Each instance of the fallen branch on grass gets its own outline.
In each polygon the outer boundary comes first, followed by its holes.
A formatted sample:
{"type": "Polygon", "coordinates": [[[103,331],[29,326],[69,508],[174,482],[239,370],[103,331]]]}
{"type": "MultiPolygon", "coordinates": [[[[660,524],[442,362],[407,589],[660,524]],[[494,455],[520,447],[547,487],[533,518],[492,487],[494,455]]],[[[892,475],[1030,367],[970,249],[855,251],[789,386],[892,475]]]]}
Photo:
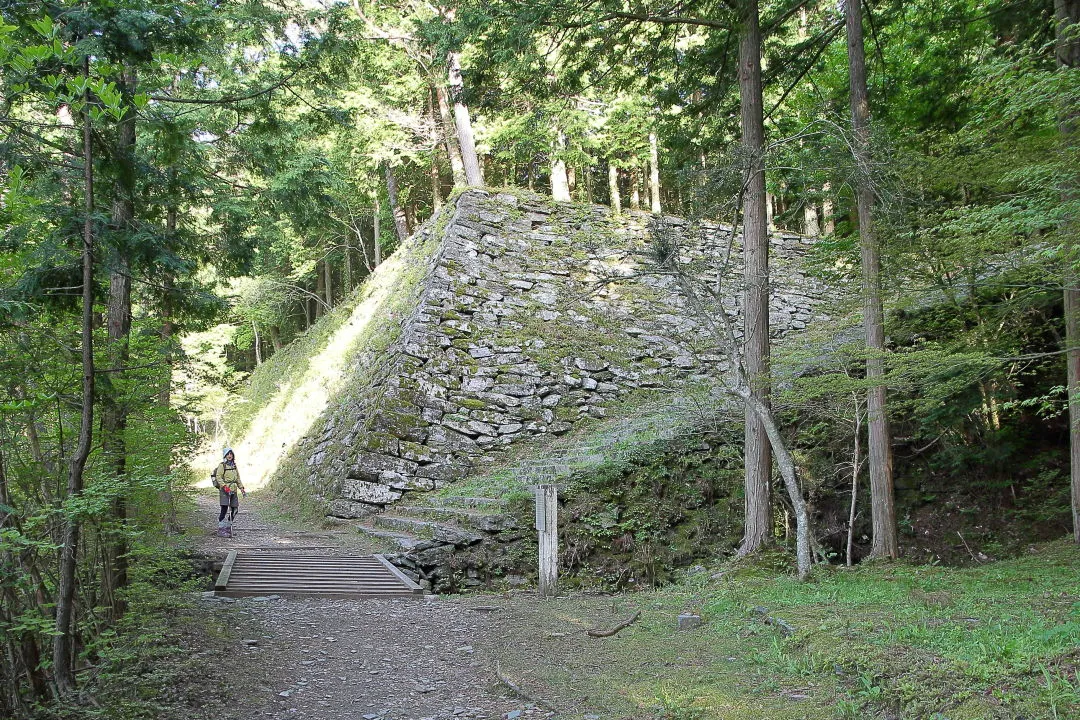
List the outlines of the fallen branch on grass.
{"type": "Polygon", "coordinates": [[[627,627],[637,620],[640,616],[641,612],[637,610],[634,615],[612,628],[607,630],[593,629],[588,630],[587,634],[592,637],[600,638],[613,636],[623,629],[627,627]]]}
{"type": "Polygon", "coordinates": [[[762,617],[765,624],[779,627],[783,636],[788,637],[795,634],[796,631],[794,627],[782,619],[770,616],[766,608],[759,606],[752,609],[753,611],[762,617]]]}
{"type": "Polygon", "coordinates": [[[503,673],[498,658],[493,658],[493,669],[499,681],[515,694],[525,700],[550,710],[555,711],[555,707],[540,699],[534,696],[512,681],[503,673]]]}

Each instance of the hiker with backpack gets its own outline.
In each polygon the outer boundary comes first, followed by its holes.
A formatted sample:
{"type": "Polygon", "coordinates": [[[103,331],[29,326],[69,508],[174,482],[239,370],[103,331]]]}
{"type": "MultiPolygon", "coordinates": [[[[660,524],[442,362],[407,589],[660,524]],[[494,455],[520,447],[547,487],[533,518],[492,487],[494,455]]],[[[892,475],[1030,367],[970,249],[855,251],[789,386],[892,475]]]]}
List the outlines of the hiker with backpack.
{"type": "Polygon", "coordinates": [[[218,525],[218,535],[222,537],[232,537],[232,523],[238,511],[239,501],[237,493],[242,493],[246,498],[246,491],[240,479],[236,465],[234,451],[230,448],[225,448],[223,455],[223,461],[213,470],[211,478],[213,486],[219,490],[219,502],[221,507],[218,525]]]}

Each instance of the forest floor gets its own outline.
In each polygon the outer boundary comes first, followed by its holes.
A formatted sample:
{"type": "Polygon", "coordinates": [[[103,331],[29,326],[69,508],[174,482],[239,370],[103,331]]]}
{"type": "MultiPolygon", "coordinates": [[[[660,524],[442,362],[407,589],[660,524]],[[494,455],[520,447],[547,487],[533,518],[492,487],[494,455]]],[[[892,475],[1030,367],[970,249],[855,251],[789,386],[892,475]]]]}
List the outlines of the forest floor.
{"type": "MultiPolygon", "coordinates": [[[[897,563],[850,569],[819,567],[811,584],[792,580],[779,553],[752,566],[697,568],[678,584],[656,590],[617,594],[576,592],[544,601],[528,590],[389,600],[221,599],[204,592],[195,601],[208,641],[189,660],[209,673],[202,692],[186,700],[180,718],[304,718],[312,720],[408,720],[464,718],[691,719],[934,718],[1080,718],[1080,553],[1066,542],[1031,548],[1030,556],[967,570],[897,563]],[[678,631],[676,618],[683,613],[701,615],[702,627],[678,631]],[[596,638],[586,631],[614,627],[637,614],[637,620],[613,636],[596,638]]],[[[205,552],[224,554],[230,547],[304,544],[331,552],[379,552],[350,531],[296,528],[256,494],[244,501],[232,540],[213,537],[217,518],[210,497],[201,500],[195,542],[205,552]]]]}

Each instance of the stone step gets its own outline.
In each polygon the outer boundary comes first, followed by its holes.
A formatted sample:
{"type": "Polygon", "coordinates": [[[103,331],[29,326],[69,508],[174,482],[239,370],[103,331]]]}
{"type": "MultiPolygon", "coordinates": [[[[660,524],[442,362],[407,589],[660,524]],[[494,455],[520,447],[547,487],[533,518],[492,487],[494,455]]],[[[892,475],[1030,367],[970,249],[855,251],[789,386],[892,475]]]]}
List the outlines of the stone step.
{"type": "Polygon", "coordinates": [[[518,529],[519,525],[515,518],[508,515],[495,512],[487,508],[482,510],[452,507],[434,507],[425,505],[405,506],[398,505],[394,507],[394,515],[400,517],[414,518],[419,520],[432,521],[439,523],[448,523],[473,530],[488,533],[493,533],[518,529]]]}
{"type": "Polygon", "coordinates": [[[447,496],[428,496],[423,499],[426,504],[433,507],[451,507],[481,509],[496,511],[507,506],[507,502],[502,499],[485,497],[463,496],[445,495],[447,496]]]}
{"type": "Polygon", "coordinates": [[[398,532],[361,525],[356,525],[356,530],[362,534],[382,541],[395,551],[405,552],[406,553],[415,550],[417,546],[424,542],[412,534],[405,532],[398,532]]]}
{"type": "Polygon", "coordinates": [[[427,520],[418,519],[400,515],[381,514],[372,518],[372,525],[376,528],[383,528],[399,534],[407,534],[417,538],[430,540],[441,543],[448,543],[460,546],[471,545],[481,541],[483,537],[478,533],[453,525],[427,520]]]}

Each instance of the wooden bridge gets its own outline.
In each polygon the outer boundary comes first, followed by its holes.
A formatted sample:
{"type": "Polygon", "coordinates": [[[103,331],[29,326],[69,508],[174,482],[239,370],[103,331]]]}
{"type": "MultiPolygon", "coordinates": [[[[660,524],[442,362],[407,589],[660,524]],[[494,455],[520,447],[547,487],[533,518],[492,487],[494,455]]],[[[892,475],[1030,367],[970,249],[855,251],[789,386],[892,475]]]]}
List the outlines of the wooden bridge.
{"type": "Polygon", "coordinates": [[[418,597],[424,594],[421,588],[381,555],[359,556],[339,556],[253,549],[230,551],[215,584],[215,595],[229,597],[242,597],[276,595],[286,597],[359,598],[418,597]]]}

